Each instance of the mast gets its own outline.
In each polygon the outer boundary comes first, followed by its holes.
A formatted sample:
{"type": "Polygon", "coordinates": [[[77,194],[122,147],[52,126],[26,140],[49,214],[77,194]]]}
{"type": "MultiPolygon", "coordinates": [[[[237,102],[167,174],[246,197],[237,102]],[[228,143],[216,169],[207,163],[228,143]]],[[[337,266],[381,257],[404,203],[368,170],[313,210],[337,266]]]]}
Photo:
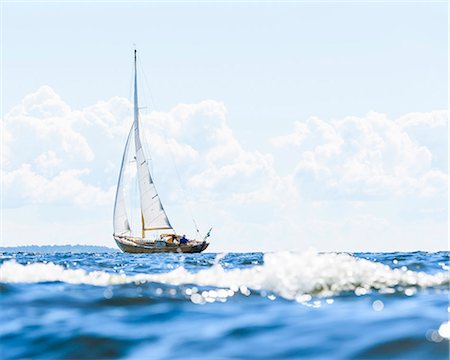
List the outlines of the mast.
{"type": "MultiPolygon", "coordinates": [[[[135,48],[134,53],[134,120],[135,132],[136,136],[139,136],[139,116],[138,99],[137,78],[137,51],[135,48]]],[[[141,205],[141,229],[142,239],[146,238],[145,237],[145,222],[143,213],[142,208],[142,202],[141,205]]],[[[137,150],[137,145],[136,147],[136,152],[137,150]]]]}
{"type": "Polygon", "coordinates": [[[140,136],[139,121],[138,94],[137,83],[137,72],[136,49],[134,52],[134,69],[135,73],[134,84],[134,122],[133,126],[134,130],[134,138],[136,157],[136,162],[138,179],[141,215],[142,233],[142,238],[145,238],[145,231],[167,229],[173,230],[162,205],[149,169],[147,159],[145,155],[140,136]]]}
{"type": "Polygon", "coordinates": [[[134,53],[134,101],[134,120],[135,126],[138,130],[139,125],[138,120],[139,120],[138,101],[137,79],[137,51],[135,48],[134,53]]]}

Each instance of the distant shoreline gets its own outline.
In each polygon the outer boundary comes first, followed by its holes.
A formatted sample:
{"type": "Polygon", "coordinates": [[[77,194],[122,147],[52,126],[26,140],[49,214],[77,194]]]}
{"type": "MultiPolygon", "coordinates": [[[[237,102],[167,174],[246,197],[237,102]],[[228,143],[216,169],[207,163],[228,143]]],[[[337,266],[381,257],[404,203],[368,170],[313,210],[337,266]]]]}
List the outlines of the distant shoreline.
{"type": "Polygon", "coordinates": [[[110,248],[105,246],[89,245],[27,245],[23,246],[0,246],[0,252],[17,252],[40,253],[84,253],[88,252],[97,253],[104,253],[106,252],[110,253],[119,252],[119,249],[110,248]]]}

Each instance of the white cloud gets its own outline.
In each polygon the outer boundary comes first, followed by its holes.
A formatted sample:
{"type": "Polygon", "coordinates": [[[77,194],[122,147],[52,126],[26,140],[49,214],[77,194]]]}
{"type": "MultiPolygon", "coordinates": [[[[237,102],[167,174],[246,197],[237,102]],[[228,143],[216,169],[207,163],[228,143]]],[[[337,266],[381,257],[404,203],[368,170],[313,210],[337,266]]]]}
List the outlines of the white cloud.
{"type": "Polygon", "coordinates": [[[35,162],[38,167],[39,168],[44,171],[48,169],[53,169],[58,167],[62,163],[62,159],[56,155],[57,154],[53,151],[49,150],[48,151],[41,154],[36,158],[35,162]]]}
{"type": "Polygon", "coordinates": [[[270,193],[270,189],[281,188],[283,182],[274,171],[272,155],[254,151],[246,151],[236,139],[226,120],[226,110],[223,103],[211,100],[207,100],[196,104],[184,104],[178,105],[167,113],[155,112],[142,118],[146,131],[145,135],[151,145],[153,156],[159,156],[171,163],[171,154],[175,158],[179,172],[183,174],[184,184],[200,198],[218,201],[266,202],[274,198],[270,193]]]}
{"type": "Polygon", "coordinates": [[[305,138],[310,134],[310,132],[307,125],[299,121],[295,121],[293,125],[294,129],[292,133],[287,135],[279,136],[271,138],[270,141],[273,145],[277,147],[281,147],[289,145],[300,145],[305,138]]]}
{"type": "MultiPolygon", "coordinates": [[[[14,153],[4,171],[4,181],[6,185],[20,189],[22,200],[28,199],[34,203],[45,203],[68,201],[77,204],[104,204],[110,187],[115,185],[122,150],[131,122],[131,106],[128,100],[116,97],[79,110],[71,110],[51,88],[45,86],[28,96],[5,116],[5,128],[11,135],[6,145],[8,154],[14,153]],[[68,190],[64,184],[71,176],[74,181],[68,190]],[[90,195],[90,200],[83,198],[79,191],[90,195]],[[108,169],[108,179],[104,179],[105,172],[100,169],[108,169]],[[22,182],[21,178],[29,179],[22,182]]],[[[270,183],[276,183],[279,189],[281,183],[273,169],[271,155],[245,151],[237,141],[226,121],[226,111],[223,103],[207,99],[197,104],[180,104],[168,112],[153,112],[147,115],[141,115],[142,127],[145,136],[150,142],[151,154],[156,160],[156,176],[160,176],[174,192],[176,182],[174,176],[169,176],[163,166],[173,168],[171,163],[174,159],[183,177],[184,185],[198,191],[198,195],[204,198],[232,199],[246,201],[258,198],[258,189],[262,189],[258,202],[269,198],[270,183]]]]}
{"type": "Polygon", "coordinates": [[[27,203],[34,204],[66,203],[82,206],[100,206],[111,205],[113,200],[115,179],[117,171],[117,165],[112,169],[109,180],[105,182],[103,169],[110,167],[113,159],[116,165],[120,155],[114,159],[114,154],[110,154],[111,149],[122,147],[122,136],[126,115],[123,109],[130,108],[126,100],[115,98],[80,111],[72,110],[49,86],[43,86],[34,93],[25,97],[22,102],[8,113],[2,122],[4,137],[2,171],[5,196],[4,206],[12,207],[27,203]],[[110,124],[101,123],[102,118],[110,119],[110,124]],[[117,138],[111,139],[113,133],[117,133],[117,138]],[[119,137],[121,142],[115,143],[119,137]]]}
{"type": "Polygon", "coordinates": [[[114,97],[107,101],[100,101],[95,104],[75,113],[74,116],[78,121],[90,126],[94,126],[99,128],[111,139],[117,136],[126,137],[131,125],[132,104],[127,99],[119,97],[114,97]]]}
{"type": "Polygon", "coordinates": [[[0,122],[1,131],[1,135],[2,139],[1,144],[1,155],[0,162],[1,166],[5,166],[8,165],[9,159],[11,155],[10,152],[10,145],[13,140],[13,136],[11,132],[7,129],[6,123],[3,121],[0,122]]]}
{"type": "Polygon", "coordinates": [[[10,191],[6,198],[17,197],[27,200],[27,203],[37,204],[54,203],[72,203],[76,205],[85,206],[89,205],[98,206],[107,205],[112,203],[115,189],[112,187],[105,191],[98,187],[86,183],[81,179],[84,175],[89,174],[89,169],[83,169],[79,170],[75,169],[67,170],[59,172],[55,177],[48,178],[34,172],[29,164],[24,164],[17,169],[3,174],[3,185],[10,191]]]}
{"type": "Polygon", "coordinates": [[[299,187],[313,197],[338,198],[356,198],[396,196],[405,196],[413,194],[428,196],[446,193],[448,178],[445,168],[433,164],[433,151],[422,142],[418,133],[414,140],[406,130],[419,125],[435,129],[439,138],[446,133],[447,122],[443,120],[447,115],[446,111],[408,114],[396,120],[389,119],[386,115],[372,112],[363,117],[347,117],[341,120],[324,121],[315,117],[307,119],[304,123],[296,122],[292,133],[270,139],[274,146],[287,148],[298,153],[295,175],[299,187]]]}
{"type": "Polygon", "coordinates": [[[437,110],[426,113],[422,113],[416,112],[406,114],[400,117],[396,122],[403,128],[407,128],[422,125],[426,127],[435,128],[443,128],[448,126],[448,122],[450,114],[450,111],[441,110],[437,110]]]}
{"type": "MultiPolygon", "coordinates": [[[[21,104],[13,108],[5,117],[5,126],[9,132],[15,134],[15,140],[18,136],[25,137],[21,132],[23,128],[26,131],[33,131],[33,135],[30,139],[34,141],[38,140],[44,142],[51,142],[59,145],[64,152],[73,156],[81,155],[85,160],[90,161],[94,159],[94,154],[86,140],[76,129],[78,120],[74,113],[70,109],[51,88],[47,86],[43,86],[34,93],[25,97],[21,104]]],[[[21,141],[21,147],[31,146],[28,142],[21,141]]],[[[12,155],[8,150],[6,154],[12,155]]],[[[18,147],[17,151],[22,151],[18,147]]],[[[13,156],[17,156],[16,152],[13,156]]]]}

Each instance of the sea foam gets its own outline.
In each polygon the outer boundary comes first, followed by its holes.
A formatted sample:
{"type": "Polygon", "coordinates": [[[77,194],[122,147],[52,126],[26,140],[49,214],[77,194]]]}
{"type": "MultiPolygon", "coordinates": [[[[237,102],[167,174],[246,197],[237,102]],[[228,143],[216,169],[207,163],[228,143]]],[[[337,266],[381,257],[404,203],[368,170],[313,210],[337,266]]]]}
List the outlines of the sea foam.
{"type": "Polygon", "coordinates": [[[246,289],[269,292],[290,300],[300,299],[305,295],[331,296],[347,291],[354,291],[356,295],[362,295],[371,291],[392,292],[399,288],[406,289],[434,287],[450,284],[450,276],[448,272],[443,272],[432,275],[405,269],[393,269],[383,264],[354,257],[348,254],[327,253],[323,254],[312,251],[299,253],[289,252],[268,253],[264,255],[264,264],[245,269],[226,270],[218,263],[208,268],[195,273],[190,272],[181,266],[168,273],[127,275],[101,271],[87,272],[81,269],[67,269],[63,266],[50,263],[37,263],[22,265],[13,260],[4,262],[0,268],[0,283],[11,283],[61,282],[73,284],[85,284],[99,286],[105,286],[129,283],[156,282],[161,284],[208,286],[233,290],[246,289]]]}

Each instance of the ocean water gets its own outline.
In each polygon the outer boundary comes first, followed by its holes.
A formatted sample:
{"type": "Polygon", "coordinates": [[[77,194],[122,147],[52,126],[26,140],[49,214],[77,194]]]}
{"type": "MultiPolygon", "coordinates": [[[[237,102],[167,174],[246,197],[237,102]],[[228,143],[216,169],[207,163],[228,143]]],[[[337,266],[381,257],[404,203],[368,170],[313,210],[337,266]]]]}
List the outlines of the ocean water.
{"type": "Polygon", "coordinates": [[[0,335],[0,358],[85,359],[119,358],[136,359],[280,359],[314,358],[353,359],[448,359],[450,330],[449,319],[449,252],[377,253],[338,254],[307,251],[274,253],[184,254],[63,253],[56,254],[2,253],[0,269],[1,316],[0,335]]]}

